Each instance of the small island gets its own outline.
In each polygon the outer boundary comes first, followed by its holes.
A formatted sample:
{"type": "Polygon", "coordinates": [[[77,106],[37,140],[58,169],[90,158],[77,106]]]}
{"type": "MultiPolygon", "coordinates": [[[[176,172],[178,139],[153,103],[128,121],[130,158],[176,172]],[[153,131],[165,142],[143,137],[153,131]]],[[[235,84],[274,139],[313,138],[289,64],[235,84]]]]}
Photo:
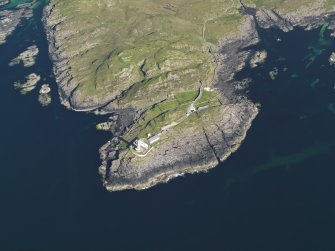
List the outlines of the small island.
{"type": "Polygon", "coordinates": [[[21,90],[20,91],[20,93],[24,95],[30,92],[35,89],[37,85],[41,78],[40,76],[35,73],[31,73],[26,77],[26,81],[25,83],[21,83],[20,81],[15,82],[14,85],[15,89],[21,90]]]}
{"type": "Polygon", "coordinates": [[[51,90],[50,85],[48,84],[43,84],[40,89],[39,92],[38,100],[39,102],[43,107],[47,106],[51,103],[52,99],[50,94],[51,90]]]}
{"type": "MultiPolygon", "coordinates": [[[[178,0],[171,2],[161,0],[116,2],[111,0],[81,4],[77,1],[51,0],[44,12],[44,23],[49,43],[49,49],[54,65],[54,70],[62,103],[70,109],[101,114],[110,114],[110,119],[97,125],[98,130],[106,130],[112,132],[112,137],[100,150],[102,163],[99,169],[105,188],[110,191],[130,189],[145,189],[187,173],[201,172],[216,167],[239,148],[259,111],[259,105],[252,102],[246,95],[247,81],[237,81],[234,76],[245,67],[256,68],[266,60],[268,55],[266,51],[253,51],[247,48],[259,42],[258,30],[273,27],[289,32],[298,26],[307,29],[319,27],[334,14],[334,2],[316,0],[275,2],[263,1],[191,1],[178,0]],[[86,25],[78,26],[83,21],[86,25]]],[[[279,69],[273,69],[269,74],[274,79],[279,73],[279,69]]],[[[335,24],[332,20],[326,28],[334,29],[335,24]]]]}
{"type": "Polygon", "coordinates": [[[17,57],[11,60],[11,61],[9,64],[9,66],[14,66],[20,63],[21,62],[23,63],[24,67],[30,67],[34,65],[36,60],[36,58],[39,52],[39,50],[36,45],[31,45],[33,46],[30,46],[23,52],[17,57]]]}

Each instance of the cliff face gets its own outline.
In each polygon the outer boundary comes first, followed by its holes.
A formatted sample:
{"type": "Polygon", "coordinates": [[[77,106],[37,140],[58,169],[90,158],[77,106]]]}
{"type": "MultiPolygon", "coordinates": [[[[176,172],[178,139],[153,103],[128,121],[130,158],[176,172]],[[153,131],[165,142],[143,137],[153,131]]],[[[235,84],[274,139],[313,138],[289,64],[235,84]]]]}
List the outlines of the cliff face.
{"type": "Polygon", "coordinates": [[[198,126],[199,121],[195,124],[191,124],[186,127],[177,127],[169,131],[168,139],[162,137],[162,142],[156,145],[146,157],[139,157],[127,151],[120,152],[116,159],[112,160],[109,165],[105,162],[104,170],[105,184],[110,191],[134,188],[139,189],[147,188],[157,183],[162,182],[184,173],[190,173],[213,168],[223,161],[238,148],[257,113],[257,109],[251,102],[244,99],[240,99],[232,103],[223,104],[214,108],[211,112],[215,113],[215,116],[208,118],[206,114],[202,114],[201,121],[201,127],[198,126]]]}
{"type": "Polygon", "coordinates": [[[51,46],[50,50],[55,64],[55,71],[60,88],[62,100],[65,105],[77,110],[94,110],[105,105],[105,110],[112,110],[134,107],[138,109],[146,109],[167,99],[171,99],[179,93],[197,90],[199,79],[203,82],[205,86],[210,86],[214,68],[213,57],[208,51],[208,43],[217,43],[216,39],[236,33],[236,27],[240,26],[244,20],[232,3],[224,3],[225,1],[206,3],[196,0],[193,5],[189,5],[189,1],[183,0],[168,2],[164,0],[136,2],[130,0],[117,2],[109,0],[81,4],[77,1],[68,1],[52,0],[45,10],[45,22],[51,46]],[[220,31],[215,27],[216,23],[222,23],[225,28],[220,31]],[[224,16],[221,8],[225,8],[224,16]]]}
{"type": "MultiPolygon", "coordinates": [[[[332,14],[323,7],[325,2],[312,3],[289,12],[285,12],[281,9],[260,8],[256,5],[246,5],[242,3],[235,6],[231,6],[224,11],[239,25],[234,33],[228,32],[213,34],[209,32],[219,24],[221,16],[215,13],[200,22],[200,36],[196,31],[193,38],[201,40],[200,47],[196,43],[191,46],[179,36],[172,42],[167,43],[163,42],[156,49],[155,39],[165,37],[164,33],[160,33],[153,41],[146,37],[130,42],[129,38],[137,37],[130,32],[124,39],[131,44],[131,48],[121,46],[114,41],[115,50],[111,50],[97,70],[95,63],[99,58],[92,58],[91,67],[95,69],[95,81],[101,77],[107,86],[102,88],[103,92],[96,86],[91,96],[83,88],[90,77],[85,74],[81,75],[72,67],[77,68],[81,57],[87,57],[94,46],[94,39],[89,43],[86,39],[79,49],[68,50],[73,45],[71,41],[77,39],[78,31],[67,27],[67,22],[73,23],[73,17],[64,15],[59,11],[61,3],[54,0],[45,9],[44,21],[50,44],[50,51],[54,64],[54,70],[63,104],[72,109],[108,113],[112,112],[118,114],[116,120],[118,130],[113,130],[114,138],[105,144],[100,150],[102,162],[100,170],[106,188],[111,191],[127,189],[144,189],[186,173],[198,172],[215,167],[232,153],[238,149],[258,112],[257,106],[247,99],[241,91],[241,83],[234,80],[235,74],[244,67],[254,53],[245,49],[259,41],[257,29],[262,28],[276,27],[285,31],[291,31],[296,25],[309,29],[319,26],[324,23],[325,17],[332,14]],[[159,136],[159,140],[150,146],[150,150],[143,155],[134,153],[131,146],[135,139],[144,138],[151,134],[159,136]],[[153,64],[151,54],[146,52],[148,44],[156,51],[153,64]],[[192,57],[185,57],[184,53],[191,53],[192,57]],[[197,97],[200,83],[201,97],[197,97]],[[118,83],[122,78],[125,85],[118,83]],[[105,66],[109,71],[101,71],[105,66]],[[188,111],[194,106],[193,113],[188,111]],[[118,73],[113,69],[119,67],[118,73]],[[203,72],[203,67],[209,68],[203,72]]],[[[172,11],[178,17],[176,7],[181,1],[170,5],[164,5],[164,10],[172,11]]],[[[110,8],[122,8],[111,1],[106,0],[104,4],[110,8]]],[[[181,24],[185,33],[198,28],[189,25],[181,24]]],[[[155,25],[153,20],[146,32],[150,33],[155,25]]],[[[91,71],[90,66],[83,64],[82,71],[91,71]]],[[[100,24],[97,29],[104,30],[105,26],[100,24]]],[[[164,32],[174,31],[168,29],[164,32]]]]}

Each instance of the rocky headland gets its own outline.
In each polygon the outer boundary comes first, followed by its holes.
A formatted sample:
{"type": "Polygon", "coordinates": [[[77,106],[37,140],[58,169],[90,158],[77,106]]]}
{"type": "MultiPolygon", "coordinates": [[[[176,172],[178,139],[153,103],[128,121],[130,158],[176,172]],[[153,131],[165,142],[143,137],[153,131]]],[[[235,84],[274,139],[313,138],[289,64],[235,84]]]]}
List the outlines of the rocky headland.
{"type": "MultiPolygon", "coordinates": [[[[99,169],[103,179],[104,186],[110,191],[129,189],[145,189],[183,174],[204,171],[215,167],[238,149],[259,110],[259,106],[248,99],[244,92],[249,80],[242,82],[234,80],[235,74],[248,65],[256,67],[266,60],[266,51],[255,52],[247,48],[259,42],[258,30],[275,27],[287,32],[298,26],[307,29],[319,27],[328,19],[330,23],[329,28],[335,28],[335,23],[329,18],[333,15],[332,8],[325,9],[322,1],[313,2],[308,5],[301,5],[287,12],[273,8],[259,8],[255,5],[247,5],[242,2],[237,7],[238,12],[243,17],[236,33],[225,36],[215,45],[209,46],[210,57],[208,67],[213,67],[213,78],[200,81],[200,88],[196,80],[190,88],[196,89],[191,99],[182,91],[182,102],[180,93],[166,93],[163,99],[160,92],[153,98],[149,97],[150,91],[143,84],[143,90],[147,92],[147,101],[136,102],[139,97],[136,93],[142,89],[135,84],[129,89],[123,89],[117,94],[105,91],[101,99],[94,98],[96,94],[89,96],[83,96],[82,88],[85,77],[77,76],[72,68],[74,56],[89,53],[92,44],[85,43],[74,55],[63,49],[76,34],[74,30],[62,30],[61,25],[67,22],[67,17],[57,10],[57,1],[52,1],[44,10],[44,22],[49,42],[49,50],[54,63],[54,71],[59,88],[59,93],[63,104],[72,109],[113,115],[113,119],[101,125],[101,129],[111,128],[113,138],[100,149],[102,164],[99,169]],[[133,154],[136,147],[141,152],[144,147],[143,154],[133,154]],[[180,103],[171,109],[175,98],[180,103]],[[127,98],[131,92],[131,99],[127,98]]],[[[154,70],[146,69],[146,61],[141,61],[140,69],[145,79],[154,70]]],[[[182,77],[177,73],[171,77],[176,83],[182,77]]],[[[203,35],[209,29],[204,24],[203,35]]],[[[108,67],[114,67],[112,62],[108,67]]],[[[124,70],[120,74],[126,75],[124,70]]],[[[109,7],[113,8],[113,2],[109,7]]]]}

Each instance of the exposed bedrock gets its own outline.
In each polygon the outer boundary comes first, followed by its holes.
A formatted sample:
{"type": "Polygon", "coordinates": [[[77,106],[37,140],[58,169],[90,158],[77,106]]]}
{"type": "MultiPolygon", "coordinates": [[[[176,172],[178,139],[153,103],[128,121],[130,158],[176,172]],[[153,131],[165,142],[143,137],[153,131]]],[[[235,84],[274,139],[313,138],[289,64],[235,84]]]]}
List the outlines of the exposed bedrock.
{"type": "MultiPolygon", "coordinates": [[[[6,42],[7,37],[10,36],[20,23],[22,18],[30,18],[32,15],[32,11],[29,7],[36,1],[32,1],[31,3],[19,5],[17,9],[11,10],[6,10],[0,11],[0,45],[6,42]]],[[[2,6],[10,2],[8,2],[4,1],[4,2],[0,2],[0,7],[2,3],[3,3],[2,6]]]]}
{"type": "Polygon", "coordinates": [[[103,168],[102,166],[105,187],[110,191],[129,189],[144,189],[169,180],[182,174],[203,171],[214,167],[224,160],[240,146],[253,120],[258,112],[257,106],[250,101],[243,97],[243,93],[239,93],[239,87],[240,83],[235,81],[234,77],[237,72],[244,68],[247,63],[255,54],[246,49],[259,42],[257,28],[265,28],[276,27],[286,32],[291,31],[296,25],[306,28],[321,26],[324,22],[326,16],[314,17],[304,17],[300,19],[289,17],[284,18],[274,11],[259,11],[255,10],[254,15],[248,15],[248,19],[240,36],[224,41],[216,53],[216,58],[218,65],[218,69],[216,77],[216,87],[220,90],[225,102],[219,107],[215,121],[203,119],[204,123],[202,132],[191,127],[185,128],[180,131],[175,131],[171,134],[176,135],[176,139],[161,144],[152,150],[146,158],[140,158],[133,155],[123,155],[117,149],[103,168]]]}
{"type": "Polygon", "coordinates": [[[108,190],[112,191],[128,189],[145,189],[159,183],[166,182],[172,178],[177,177],[183,174],[204,171],[216,167],[219,163],[223,161],[231,154],[238,149],[258,112],[256,105],[241,95],[237,93],[237,83],[234,82],[234,75],[244,67],[251,52],[242,50],[260,41],[253,20],[251,16],[246,23],[241,35],[224,42],[216,53],[218,68],[216,79],[216,86],[220,91],[223,98],[223,103],[208,114],[202,116],[196,125],[189,124],[187,127],[176,128],[169,132],[169,140],[162,142],[149,153],[144,159],[131,154],[126,154],[113,147],[113,142],[106,148],[102,152],[102,156],[106,158],[104,164],[101,168],[104,179],[104,184],[108,190]],[[112,156],[108,155],[108,152],[114,152],[112,156]],[[200,129],[198,123],[203,124],[200,129]]]}
{"type": "Polygon", "coordinates": [[[238,148],[244,138],[246,133],[258,111],[255,105],[249,101],[241,98],[232,104],[225,104],[214,111],[217,112],[215,120],[208,120],[206,117],[202,118],[203,123],[203,127],[199,129],[196,125],[174,129],[170,134],[169,140],[165,141],[154,148],[147,157],[141,158],[131,154],[116,153],[116,159],[112,160],[109,165],[104,167],[105,172],[105,185],[108,190],[113,191],[127,189],[145,189],[158,183],[165,182],[172,178],[186,173],[190,173],[207,170],[216,166],[238,148]]]}
{"type": "Polygon", "coordinates": [[[129,189],[145,189],[186,173],[191,173],[208,170],[215,167],[238,149],[258,112],[257,105],[245,97],[243,85],[247,85],[248,79],[244,84],[234,79],[236,73],[245,67],[256,54],[247,48],[259,42],[258,28],[276,27],[287,32],[298,26],[308,29],[319,26],[324,23],[325,17],[331,15],[320,12],[303,12],[283,15],[274,10],[259,10],[243,5],[240,10],[246,17],[246,20],[238,36],[223,41],[216,51],[211,51],[214,55],[217,66],[215,77],[212,87],[221,94],[222,102],[206,112],[196,112],[189,117],[187,124],[181,124],[169,130],[145,157],[140,157],[132,153],[129,148],[119,145],[124,144],[131,144],[131,142],[124,142],[122,137],[141,116],[142,110],[131,109],[118,111],[112,101],[116,98],[108,94],[102,97],[98,101],[89,96],[82,96],[81,92],[76,91],[80,86],[80,78],[73,78],[69,62],[71,55],[66,55],[62,50],[67,38],[72,35],[65,32],[59,33],[55,32],[59,23],[67,21],[62,17],[53,15],[52,19],[48,18],[54,10],[54,6],[50,4],[44,10],[44,22],[49,42],[49,48],[54,64],[54,71],[59,88],[59,93],[63,104],[72,109],[83,111],[94,111],[98,113],[118,112],[118,120],[112,120],[119,124],[111,128],[120,128],[114,133],[114,137],[100,149],[102,164],[99,170],[102,176],[104,186],[110,191],[129,189]]]}

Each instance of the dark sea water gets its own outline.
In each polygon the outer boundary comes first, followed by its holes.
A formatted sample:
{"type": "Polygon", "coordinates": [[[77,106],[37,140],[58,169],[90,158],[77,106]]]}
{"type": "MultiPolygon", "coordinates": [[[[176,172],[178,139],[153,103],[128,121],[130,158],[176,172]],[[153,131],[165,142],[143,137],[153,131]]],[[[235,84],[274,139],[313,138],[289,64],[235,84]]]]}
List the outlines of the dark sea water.
{"type": "Polygon", "coordinates": [[[14,250],[54,251],[193,250],[222,250],[226,251],[245,250],[259,251],[294,250],[328,251],[335,250],[335,88],[335,66],[329,66],[328,59],[335,46],[334,39],[329,36],[329,32],[318,29],[309,32],[297,30],[286,34],[275,30],[262,31],[262,43],[255,48],[265,48],[269,53],[269,59],[264,65],[256,69],[246,69],[239,74],[238,78],[251,77],[255,79],[250,88],[250,98],[262,104],[261,112],[254,122],[242,147],[222,165],[206,174],[189,175],[141,192],[132,191],[109,193],[103,189],[97,169],[99,164],[98,148],[109,139],[110,135],[95,130],[95,124],[104,119],[90,114],[71,112],[60,105],[47,49],[47,43],[41,22],[41,6],[31,21],[25,21],[0,49],[0,238],[0,251],[14,250]],[[13,86],[13,81],[24,79],[26,75],[33,72],[38,73],[53,89],[53,100],[52,105],[42,108],[37,101],[38,89],[23,97],[13,86]],[[9,61],[33,43],[41,49],[36,65],[31,68],[20,66],[8,67],[9,61]],[[271,80],[267,72],[278,66],[279,74],[276,80],[271,80]]]}

